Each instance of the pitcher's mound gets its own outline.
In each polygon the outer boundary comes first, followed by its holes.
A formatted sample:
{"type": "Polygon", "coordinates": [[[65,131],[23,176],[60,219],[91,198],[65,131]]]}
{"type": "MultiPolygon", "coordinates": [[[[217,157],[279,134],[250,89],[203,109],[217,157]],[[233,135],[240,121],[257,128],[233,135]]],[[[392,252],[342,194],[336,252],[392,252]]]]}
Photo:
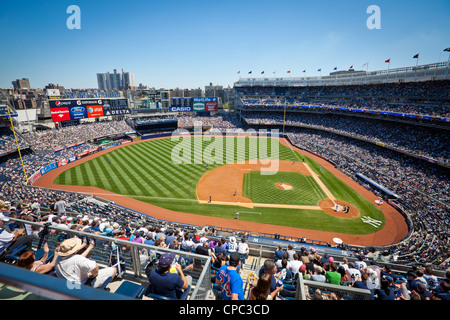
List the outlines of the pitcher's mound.
{"type": "Polygon", "coordinates": [[[288,184],[284,183],[283,184],[279,183],[277,183],[276,186],[278,189],[284,190],[288,190],[292,189],[292,186],[288,184]]]}

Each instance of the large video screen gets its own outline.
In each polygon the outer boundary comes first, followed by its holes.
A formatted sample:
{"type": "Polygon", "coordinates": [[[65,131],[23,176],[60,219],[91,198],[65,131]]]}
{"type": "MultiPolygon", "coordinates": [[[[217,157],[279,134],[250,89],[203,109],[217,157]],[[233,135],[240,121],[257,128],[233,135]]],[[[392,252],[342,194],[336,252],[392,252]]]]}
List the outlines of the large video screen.
{"type": "Polygon", "coordinates": [[[105,116],[114,116],[130,114],[132,113],[128,106],[128,99],[64,99],[62,100],[49,100],[49,104],[53,121],[56,122],[89,118],[93,118],[105,116]]]}

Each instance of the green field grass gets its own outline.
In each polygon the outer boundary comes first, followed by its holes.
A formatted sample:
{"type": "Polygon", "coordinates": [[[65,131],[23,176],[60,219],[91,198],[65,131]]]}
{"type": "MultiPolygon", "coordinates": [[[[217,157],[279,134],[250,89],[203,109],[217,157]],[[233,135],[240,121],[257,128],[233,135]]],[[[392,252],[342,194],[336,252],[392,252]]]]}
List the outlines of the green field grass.
{"type": "MultiPolygon", "coordinates": [[[[236,211],[243,211],[241,207],[198,203],[196,196],[196,186],[199,180],[206,172],[231,161],[257,159],[265,155],[272,156],[272,145],[263,139],[247,138],[218,138],[184,137],[188,140],[173,141],[170,138],[146,141],[136,144],[125,146],[66,170],[55,179],[54,184],[93,186],[127,196],[171,210],[223,218],[234,219],[236,211]],[[171,154],[181,141],[188,143],[192,149],[182,154],[192,163],[176,164],[172,162],[171,154]],[[214,151],[218,145],[223,145],[223,150],[231,151],[218,158],[214,151]],[[257,152],[260,145],[266,151],[262,153],[257,152]],[[218,163],[211,162],[215,156],[218,163]]],[[[256,212],[262,214],[240,214],[240,220],[263,223],[351,234],[367,234],[376,231],[372,226],[361,222],[361,218],[349,219],[340,219],[327,214],[320,210],[310,210],[288,209],[256,207],[252,209],[245,208],[245,212],[256,212]]],[[[323,168],[319,171],[319,165],[314,161],[278,143],[280,160],[304,160],[317,173],[322,181],[337,199],[345,201],[355,206],[363,216],[367,216],[382,221],[382,227],[385,221],[382,212],[373,204],[361,196],[331,173],[323,168]]],[[[286,182],[294,176],[289,173],[280,172],[273,176],[251,175],[250,179],[246,178],[248,191],[253,202],[289,204],[293,201],[297,204],[317,205],[324,195],[322,190],[306,176],[298,174],[291,185],[295,185],[294,191],[303,190],[304,198],[298,193],[298,198],[285,196],[274,199],[272,194],[262,189],[258,192],[260,182],[254,182],[254,179],[267,179],[263,184],[271,185],[270,179],[280,179],[284,173],[286,182]]],[[[278,190],[285,195],[288,190],[278,190]]]]}
{"type": "Polygon", "coordinates": [[[247,197],[255,203],[285,204],[294,205],[300,205],[317,206],[321,200],[327,199],[325,192],[319,186],[312,176],[308,176],[297,172],[278,172],[273,175],[262,175],[257,171],[251,171],[244,174],[244,185],[243,196],[247,197]],[[275,186],[282,181],[292,186],[291,190],[281,190],[275,186]]]}

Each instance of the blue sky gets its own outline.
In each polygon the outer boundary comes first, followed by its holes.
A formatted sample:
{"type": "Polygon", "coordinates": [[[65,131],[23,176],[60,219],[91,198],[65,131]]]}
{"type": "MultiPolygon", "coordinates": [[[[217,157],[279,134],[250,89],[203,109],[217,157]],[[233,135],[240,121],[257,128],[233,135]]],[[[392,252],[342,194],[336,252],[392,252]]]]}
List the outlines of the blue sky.
{"type": "Polygon", "coordinates": [[[209,83],[230,86],[241,76],[247,76],[248,71],[259,77],[263,70],[268,77],[275,71],[277,76],[287,76],[286,71],[291,70],[290,76],[317,76],[320,67],[324,76],[336,67],[340,70],[347,69],[352,65],[361,70],[364,63],[369,62],[369,71],[386,68],[385,60],[391,58],[391,68],[415,65],[414,55],[420,53],[419,64],[447,61],[449,55],[442,50],[450,46],[450,0],[411,1],[363,0],[236,0],[220,1],[193,0],[189,1],[167,0],[92,1],[78,0],[28,1],[2,0],[0,4],[0,27],[3,43],[0,53],[0,88],[12,88],[11,81],[23,77],[29,78],[32,87],[42,88],[49,83],[56,83],[69,88],[97,88],[96,73],[123,69],[135,74],[136,82],[159,88],[202,88],[209,83]],[[65,11],[73,3],[81,8],[81,30],[69,30],[65,24],[70,15],[65,11]],[[366,20],[371,16],[365,12],[370,5],[378,5],[381,11],[381,30],[371,30],[366,27],[366,20]]]}

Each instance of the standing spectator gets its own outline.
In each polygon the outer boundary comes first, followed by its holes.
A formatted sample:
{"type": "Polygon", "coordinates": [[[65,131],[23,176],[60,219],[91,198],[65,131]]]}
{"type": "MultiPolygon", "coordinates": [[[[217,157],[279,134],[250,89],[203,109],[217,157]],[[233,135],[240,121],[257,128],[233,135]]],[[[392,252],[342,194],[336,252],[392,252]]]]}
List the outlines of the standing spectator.
{"type": "Polygon", "coordinates": [[[57,214],[64,214],[66,211],[66,202],[59,197],[56,198],[55,206],[55,210],[57,214]]]}
{"type": "Polygon", "coordinates": [[[230,254],[229,265],[224,264],[219,270],[216,276],[216,283],[221,286],[222,290],[222,300],[245,300],[243,289],[243,281],[241,277],[236,270],[240,263],[240,256],[236,251],[230,254]]]}
{"type": "Polygon", "coordinates": [[[151,293],[156,294],[174,299],[179,299],[182,290],[186,290],[192,282],[192,278],[189,276],[186,277],[183,272],[181,265],[177,263],[175,266],[176,272],[170,272],[175,257],[175,253],[167,253],[160,256],[158,265],[158,269],[152,270],[149,276],[149,281],[151,288],[151,293]]]}
{"type": "Polygon", "coordinates": [[[238,245],[238,253],[247,258],[247,257],[249,253],[249,247],[247,243],[246,242],[245,238],[242,238],[240,243],[238,245]]]}

